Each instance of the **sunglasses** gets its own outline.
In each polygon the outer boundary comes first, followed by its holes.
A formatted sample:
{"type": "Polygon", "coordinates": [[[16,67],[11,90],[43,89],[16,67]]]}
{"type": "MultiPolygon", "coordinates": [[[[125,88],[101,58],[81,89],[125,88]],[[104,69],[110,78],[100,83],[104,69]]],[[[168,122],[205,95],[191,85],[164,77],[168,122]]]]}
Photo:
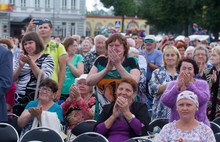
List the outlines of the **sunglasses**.
{"type": "Polygon", "coordinates": [[[35,19],[33,20],[34,24],[38,25],[42,25],[44,23],[50,23],[50,20],[48,19],[35,19]]]}
{"type": "Polygon", "coordinates": [[[144,42],[147,43],[153,43],[155,41],[152,39],[145,39],[144,42]]]}

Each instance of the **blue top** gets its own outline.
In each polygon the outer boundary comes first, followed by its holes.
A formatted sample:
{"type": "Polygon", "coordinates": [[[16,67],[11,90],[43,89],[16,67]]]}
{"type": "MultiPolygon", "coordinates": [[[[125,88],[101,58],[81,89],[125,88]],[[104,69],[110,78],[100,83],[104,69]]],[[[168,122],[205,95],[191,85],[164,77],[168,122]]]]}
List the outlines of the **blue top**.
{"type": "MultiPolygon", "coordinates": [[[[158,66],[161,67],[162,65],[162,59],[163,61],[162,56],[162,52],[156,49],[155,49],[150,53],[145,52],[147,51],[142,51],[140,54],[144,56],[146,58],[147,62],[158,66]]],[[[148,82],[151,78],[151,76],[153,71],[149,66],[147,69],[146,78],[148,82]]]]}
{"type": "MultiPolygon", "coordinates": [[[[58,104],[54,103],[47,111],[52,112],[56,112],[58,117],[60,121],[63,121],[62,109],[58,104]]],[[[30,101],[25,108],[26,109],[28,109],[32,107],[36,108],[38,106],[39,100],[33,100],[35,101],[30,101]]]]}

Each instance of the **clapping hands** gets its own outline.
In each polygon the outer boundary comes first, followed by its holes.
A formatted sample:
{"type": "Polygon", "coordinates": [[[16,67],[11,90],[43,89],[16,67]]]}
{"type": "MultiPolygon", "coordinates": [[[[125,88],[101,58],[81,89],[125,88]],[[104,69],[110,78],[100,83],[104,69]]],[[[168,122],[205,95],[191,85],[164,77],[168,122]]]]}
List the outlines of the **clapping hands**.
{"type": "Polygon", "coordinates": [[[130,111],[129,106],[128,100],[125,98],[121,96],[119,96],[116,101],[113,109],[113,114],[115,118],[119,117],[120,114],[124,115],[126,113],[130,111]]]}
{"type": "Polygon", "coordinates": [[[193,76],[191,74],[187,74],[184,72],[180,72],[178,79],[178,83],[177,81],[178,85],[177,83],[177,88],[181,90],[181,91],[185,91],[188,86],[189,86],[192,81],[193,83],[193,76]]]}
{"type": "Polygon", "coordinates": [[[72,85],[70,89],[70,93],[69,97],[71,100],[76,99],[74,100],[79,100],[81,97],[81,95],[80,95],[78,87],[74,85],[72,85]]]}

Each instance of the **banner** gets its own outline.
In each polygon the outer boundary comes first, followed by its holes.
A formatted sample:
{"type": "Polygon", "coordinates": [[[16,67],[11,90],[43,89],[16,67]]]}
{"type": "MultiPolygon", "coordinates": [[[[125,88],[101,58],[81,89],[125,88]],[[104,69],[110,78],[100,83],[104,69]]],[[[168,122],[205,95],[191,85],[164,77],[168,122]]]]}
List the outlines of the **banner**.
{"type": "Polygon", "coordinates": [[[0,4],[0,11],[5,11],[12,12],[13,10],[13,4],[0,4]]]}

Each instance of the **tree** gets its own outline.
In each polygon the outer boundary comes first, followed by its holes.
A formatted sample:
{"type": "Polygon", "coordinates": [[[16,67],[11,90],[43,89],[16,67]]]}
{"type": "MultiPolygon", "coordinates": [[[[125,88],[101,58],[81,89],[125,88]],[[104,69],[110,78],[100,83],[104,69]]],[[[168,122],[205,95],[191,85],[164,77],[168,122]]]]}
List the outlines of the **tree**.
{"type": "Polygon", "coordinates": [[[135,0],[99,0],[103,3],[104,7],[109,8],[112,6],[114,7],[114,12],[115,16],[122,16],[122,31],[124,31],[124,20],[125,16],[135,16],[137,13],[137,7],[134,1],[135,0]]]}
{"type": "Polygon", "coordinates": [[[142,18],[147,19],[147,20],[150,25],[154,25],[157,30],[164,32],[169,32],[180,33],[183,31],[187,37],[189,33],[188,29],[189,25],[191,25],[195,16],[196,9],[194,8],[198,8],[198,0],[147,0],[141,0],[141,6],[140,4],[138,13],[142,18]]]}

